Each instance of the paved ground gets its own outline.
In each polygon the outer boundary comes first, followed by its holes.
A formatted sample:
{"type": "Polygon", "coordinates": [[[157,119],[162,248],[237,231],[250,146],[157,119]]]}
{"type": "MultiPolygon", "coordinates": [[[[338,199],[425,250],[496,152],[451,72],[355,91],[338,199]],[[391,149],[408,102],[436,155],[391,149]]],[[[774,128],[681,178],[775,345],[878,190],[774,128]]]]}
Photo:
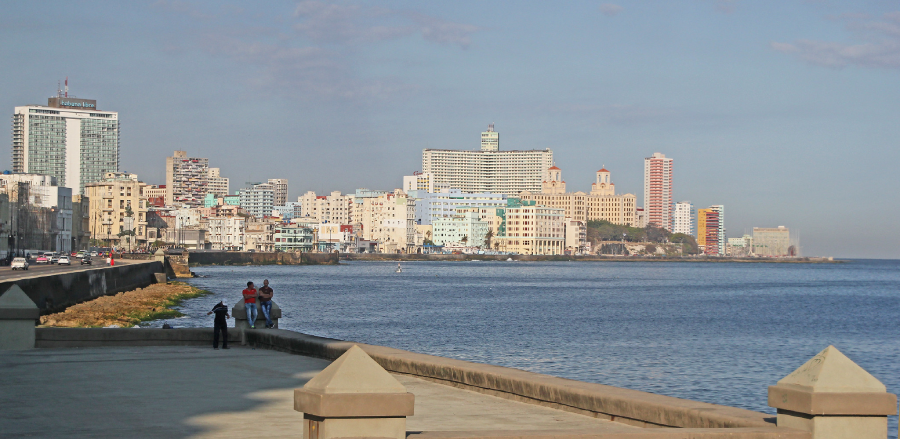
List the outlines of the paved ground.
{"type": "MultiPolygon", "coordinates": [[[[236,348],[228,350],[194,347],[126,347],[122,348],[50,349],[0,353],[0,370],[4,371],[0,385],[0,437],[267,437],[299,437],[302,415],[293,410],[293,389],[301,386],[329,363],[323,360],[271,351],[236,348]]],[[[398,379],[416,396],[416,415],[408,419],[408,431],[596,429],[600,431],[632,431],[633,427],[542,407],[520,403],[398,375],[398,379]]]]}
{"type": "MultiPolygon", "coordinates": [[[[100,258],[95,259],[92,265],[81,265],[80,260],[73,258],[71,266],[51,264],[31,264],[28,270],[13,270],[8,266],[0,267],[0,281],[8,281],[32,277],[76,271],[95,269],[108,267],[105,262],[105,257],[101,262],[100,258]]],[[[115,265],[149,262],[142,260],[116,260],[115,265]]]]}

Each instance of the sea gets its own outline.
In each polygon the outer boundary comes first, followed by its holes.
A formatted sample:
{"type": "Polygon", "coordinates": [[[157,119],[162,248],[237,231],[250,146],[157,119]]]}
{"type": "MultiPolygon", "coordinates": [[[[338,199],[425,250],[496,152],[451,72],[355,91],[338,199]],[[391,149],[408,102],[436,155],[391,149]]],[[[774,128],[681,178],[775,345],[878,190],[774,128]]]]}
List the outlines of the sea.
{"type": "MultiPolygon", "coordinates": [[[[230,306],[237,302],[247,281],[269,280],[283,314],[279,327],[314,335],[390,347],[719,404],[774,414],[767,404],[767,388],[831,344],[885,384],[889,392],[900,393],[900,260],[850,260],[835,264],[643,262],[518,262],[514,261],[402,262],[402,272],[396,273],[397,262],[344,262],[335,266],[213,266],[192,268],[200,277],[187,281],[213,295],[189,300],[179,308],[187,316],[166,321],[176,327],[211,327],[213,322],[206,314],[220,299],[230,306]]],[[[897,439],[897,416],[889,419],[890,438],[897,439]]]]}

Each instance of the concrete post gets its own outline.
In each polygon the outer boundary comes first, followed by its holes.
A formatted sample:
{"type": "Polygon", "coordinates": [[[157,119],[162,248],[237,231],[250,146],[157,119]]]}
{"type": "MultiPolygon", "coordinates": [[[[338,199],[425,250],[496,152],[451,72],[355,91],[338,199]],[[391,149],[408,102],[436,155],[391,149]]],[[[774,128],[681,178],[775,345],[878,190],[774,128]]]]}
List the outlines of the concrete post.
{"type": "Polygon", "coordinates": [[[829,346],[768,390],[768,405],[777,409],[777,425],[811,432],[812,439],[885,439],[887,435],[887,416],[897,414],[897,399],[895,395],[886,392],[886,386],[839,351],[833,346],[829,346]]]}
{"type": "Polygon", "coordinates": [[[314,377],[302,388],[294,390],[294,409],[304,413],[303,439],[325,439],[359,437],[406,439],[406,417],[414,414],[414,395],[406,391],[405,387],[357,346],[353,346],[330,365],[314,377]]]}
{"type": "Polygon", "coordinates": [[[40,311],[36,305],[21,289],[18,285],[12,285],[7,291],[0,296],[0,350],[20,350],[33,349],[35,345],[35,321],[40,317],[40,311]]]}
{"type": "MultiPolygon", "coordinates": [[[[243,299],[239,299],[239,301],[233,306],[231,315],[235,320],[235,328],[242,333],[242,344],[246,345],[246,339],[243,335],[244,331],[249,330],[250,326],[247,315],[243,299]]],[[[278,321],[281,317],[281,311],[279,306],[273,300],[270,316],[276,330],[278,327],[278,321]]],[[[266,320],[262,313],[258,300],[256,304],[257,312],[257,317],[253,325],[258,329],[265,328],[266,320]]]]}
{"type": "Polygon", "coordinates": [[[161,263],[165,264],[165,253],[163,249],[158,249],[154,254],[154,260],[161,263]]]}

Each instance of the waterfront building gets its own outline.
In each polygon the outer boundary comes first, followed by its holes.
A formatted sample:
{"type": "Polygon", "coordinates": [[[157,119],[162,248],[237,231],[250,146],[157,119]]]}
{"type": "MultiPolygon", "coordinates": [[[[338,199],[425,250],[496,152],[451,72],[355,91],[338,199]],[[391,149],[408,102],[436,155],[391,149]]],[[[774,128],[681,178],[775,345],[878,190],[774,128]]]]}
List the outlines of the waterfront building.
{"type": "Polygon", "coordinates": [[[272,218],[261,218],[249,217],[245,223],[244,240],[244,251],[271,252],[275,250],[274,243],[274,234],[276,225],[280,223],[272,218]]]}
{"type": "Polygon", "coordinates": [[[377,241],[381,244],[382,252],[392,253],[399,252],[416,253],[415,200],[409,198],[402,190],[398,189],[393,192],[384,194],[378,197],[363,198],[361,227],[364,240],[377,241]]]}
{"type": "Polygon", "coordinates": [[[727,256],[742,257],[750,256],[752,254],[753,240],[752,235],[744,235],[739,238],[727,238],[726,254],[727,256]]]}
{"type": "Polygon", "coordinates": [[[213,250],[240,251],[244,251],[244,239],[246,224],[246,219],[241,216],[216,216],[208,218],[208,239],[213,250]]]}
{"type": "Polygon", "coordinates": [[[500,249],[512,253],[528,255],[558,255],[563,254],[565,243],[565,218],[564,209],[539,206],[531,206],[509,207],[505,209],[506,225],[506,236],[498,237],[500,244],[500,249]]]}
{"type": "Polygon", "coordinates": [[[564,209],[566,218],[585,222],[603,220],[619,225],[635,226],[636,222],[636,197],[632,194],[615,195],[615,186],[611,179],[611,173],[604,168],[596,172],[595,181],[592,185],[590,194],[583,192],[566,192],[566,183],[562,179],[560,168],[554,166],[548,169],[548,179],[542,182],[542,189],[540,193],[523,192],[519,196],[521,200],[534,201],[536,205],[564,209]]]}
{"type": "Polygon", "coordinates": [[[490,223],[482,219],[479,208],[471,207],[462,207],[456,209],[455,214],[449,217],[445,217],[437,218],[432,224],[432,240],[435,245],[448,245],[461,244],[468,247],[485,247],[485,237],[490,229],[490,223]]]}
{"type": "Polygon", "coordinates": [[[229,179],[226,177],[222,177],[220,173],[220,168],[208,168],[208,173],[207,194],[213,194],[217,196],[224,196],[229,194],[229,179]]]}
{"type": "Polygon", "coordinates": [[[693,206],[689,200],[675,203],[673,214],[672,227],[671,233],[680,233],[695,236],[696,231],[694,229],[694,217],[696,213],[693,206]]]}
{"type": "Polygon", "coordinates": [[[171,206],[177,203],[195,207],[201,206],[208,190],[209,174],[208,158],[188,157],[186,151],[174,151],[173,156],[166,158],[166,205],[171,206]]]}
{"type": "Polygon", "coordinates": [[[138,245],[145,244],[148,239],[147,230],[147,214],[149,207],[146,197],[143,195],[146,184],[139,180],[136,174],[111,172],[104,175],[102,181],[87,184],[84,189],[89,200],[89,223],[90,233],[93,238],[110,242],[117,241],[116,245],[123,247],[127,245],[129,236],[134,244],[138,245]]]}
{"type": "Polygon", "coordinates": [[[290,223],[288,224],[278,224],[275,226],[274,239],[274,246],[276,251],[293,252],[308,252],[312,251],[314,243],[314,230],[305,224],[297,223],[290,223]]]}
{"type": "Polygon", "coordinates": [[[697,210],[697,242],[700,249],[703,254],[717,256],[724,256],[726,253],[726,243],[724,221],[724,206],[720,205],[713,205],[708,208],[697,210]]]}
{"type": "Polygon", "coordinates": [[[376,198],[391,192],[390,191],[380,190],[373,190],[366,188],[357,188],[353,196],[353,203],[351,206],[350,224],[357,225],[361,225],[363,222],[363,212],[365,199],[370,198],[376,198]]]}
{"type": "Polygon", "coordinates": [[[589,249],[589,244],[586,237],[586,222],[584,221],[566,218],[565,223],[565,250],[574,253],[583,253],[589,249]]]}
{"type": "Polygon", "coordinates": [[[12,166],[14,172],[48,175],[56,178],[59,186],[73,188],[73,194],[82,195],[87,183],[101,181],[107,172],[117,172],[119,167],[120,127],[117,112],[97,110],[97,100],[70,98],[59,94],[55,97],[49,97],[47,106],[33,105],[14,107],[12,128],[12,166]]]}
{"type": "Polygon", "coordinates": [[[431,224],[436,220],[442,218],[450,218],[456,214],[459,207],[475,207],[479,208],[490,207],[505,207],[507,203],[505,195],[496,193],[467,193],[457,189],[443,189],[436,193],[418,192],[419,198],[415,199],[415,223],[426,225],[431,224]]]}
{"type": "Polygon", "coordinates": [[[10,232],[14,240],[13,245],[20,249],[30,249],[60,251],[70,251],[72,246],[73,220],[73,192],[71,188],[58,186],[56,177],[38,174],[17,174],[5,173],[0,175],[0,193],[6,194],[6,206],[3,226],[9,240],[10,232]]]}
{"type": "Polygon", "coordinates": [[[354,196],[350,195],[342,195],[340,191],[334,191],[329,195],[318,196],[314,191],[309,191],[297,199],[300,204],[300,217],[316,218],[317,222],[323,222],[341,224],[351,224],[352,220],[354,203],[353,204],[354,196]]]}
{"type": "Polygon", "coordinates": [[[790,233],[788,228],[784,226],[779,226],[776,228],[765,228],[753,227],[753,244],[752,242],[753,253],[758,256],[775,257],[792,256],[796,256],[796,246],[791,245],[790,233]]]}
{"type": "Polygon", "coordinates": [[[272,185],[274,190],[274,201],[276,206],[283,206],[287,203],[288,197],[288,179],[268,179],[268,184],[272,185]]]}
{"type": "Polygon", "coordinates": [[[240,190],[239,194],[240,206],[247,214],[259,218],[271,215],[274,207],[274,188],[271,184],[265,183],[256,183],[248,182],[248,187],[240,190]]]}
{"type": "Polygon", "coordinates": [[[435,188],[452,188],[467,193],[493,193],[509,195],[515,195],[525,191],[538,192],[541,187],[541,182],[546,179],[545,172],[553,163],[553,154],[551,149],[519,151],[515,150],[503,151],[499,149],[499,134],[493,130],[493,124],[482,135],[481,150],[458,150],[424,149],[422,161],[422,172],[429,174],[433,177],[435,188]]]}
{"type": "Polygon", "coordinates": [[[644,159],[644,208],[647,214],[647,224],[672,231],[673,189],[673,160],[660,153],[654,153],[652,156],[644,159]]]}

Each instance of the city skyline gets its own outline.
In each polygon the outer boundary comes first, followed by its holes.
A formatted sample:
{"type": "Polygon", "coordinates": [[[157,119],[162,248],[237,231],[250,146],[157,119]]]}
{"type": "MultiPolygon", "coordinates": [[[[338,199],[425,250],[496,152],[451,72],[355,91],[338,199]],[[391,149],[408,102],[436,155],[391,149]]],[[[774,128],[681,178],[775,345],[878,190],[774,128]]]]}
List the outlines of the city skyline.
{"type": "MultiPolygon", "coordinates": [[[[419,170],[423,148],[479,150],[479,134],[489,122],[503,135],[502,149],[553,149],[555,163],[566,170],[570,189],[588,191],[594,172],[602,166],[614,171],[619,192],[642,195],[642,159],[658,151],[678,161],[673,201],[690,199],[696,207],[722,204],[728,207],[728,237],[738,237],[756,227],[787,226],[801,234],[803,254],[845,257],[899,257],[900,234],[889,220],[899,213],[891,191],[898,179],[890,164],[897,160],[896,77],[900,55],[891,45],[899,18],[888,2],[786,2],[778,5],[728,1],[539,4],[493,3],[418,4],[410,2],[364,3],[282,2],[255,9],[250,3],[162,2],[151,3],[12,4],[2,20],[3,86],[1,108],[38,104],[56,93],[56,81],[69,77],[70,94],[103,102],[103,109],[118,112],[122,126],[120,171],[136,172],[145,183],[164,184],[164,160],[174,150],[189,150],[192,156],[207,157],[233,182],[288,178],[291,201],[306,191],[348,193],[359,187],[388,190],[400,187],[402,176],[419,170]],[[117,35],[84,49],[66,41],[67,30],[54,25],[63,19],[89,23],[96,33],[117,35]],[[861,225],[855,212],[859,200],[879,211],[861,225]]],[[[12,170],[8,141],[0,166],[12,170]]]]}

